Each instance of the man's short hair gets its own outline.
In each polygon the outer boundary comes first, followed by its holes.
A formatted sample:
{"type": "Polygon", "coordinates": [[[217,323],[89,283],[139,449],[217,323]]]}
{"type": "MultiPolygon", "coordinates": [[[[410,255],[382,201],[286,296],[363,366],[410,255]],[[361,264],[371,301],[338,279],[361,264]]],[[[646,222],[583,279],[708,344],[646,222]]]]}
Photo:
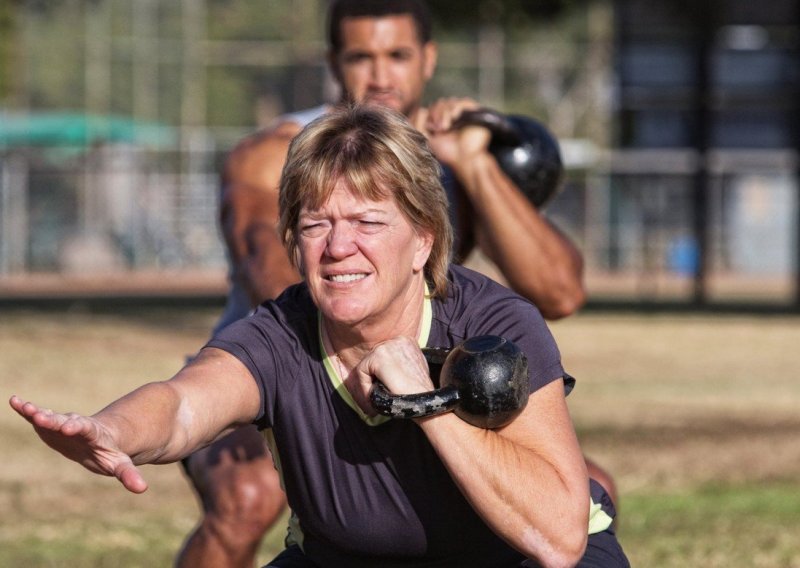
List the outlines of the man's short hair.
{"type": "Polygon", "coordinates": [[[382,17],[396,15],[410,15],[414,21],[420,43],[424,44],[430,41],[432,37],[430,12],[426,4],[421,0],[331,0],[328,17],[328,44],[333,53],[339,53],[343,44],[341,33],[341,21],[348,17],[382,17]]]}

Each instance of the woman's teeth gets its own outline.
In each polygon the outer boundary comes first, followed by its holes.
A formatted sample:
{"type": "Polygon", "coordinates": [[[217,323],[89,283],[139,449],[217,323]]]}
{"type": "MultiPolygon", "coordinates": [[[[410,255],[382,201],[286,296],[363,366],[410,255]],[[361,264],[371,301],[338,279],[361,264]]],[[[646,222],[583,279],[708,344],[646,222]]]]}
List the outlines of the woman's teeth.
{"type": "Polygon", "coordinates": [[[365,278],[367,276],[364,274],[341,274],[337,275],[331,275],[329,278],[332,282],[345,283],[351,282],[365,278]]]}

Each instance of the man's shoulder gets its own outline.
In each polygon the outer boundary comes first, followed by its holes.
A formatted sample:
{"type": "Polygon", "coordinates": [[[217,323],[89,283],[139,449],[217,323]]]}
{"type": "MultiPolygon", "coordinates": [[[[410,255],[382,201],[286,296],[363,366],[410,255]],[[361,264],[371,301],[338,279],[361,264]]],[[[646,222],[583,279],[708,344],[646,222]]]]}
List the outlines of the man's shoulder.
{"type": "Polygon", "coordinates": [[[305,127],[306,125],[327,113],[330,109],[330,105],[325,104],[314,107],[289,113],[282,115],[276,119],[275,124],[279,124],[285,122],[293,123],[301,128],[305,127]]]}
{"type": "Polygon", "coordinates": [[[246,136],[237,143],[229,154],[228,162],[236,162],[254,159],[260,159],[266,154],[273,153],[278,149],[287,148],[292,139],[303,129],[298,123],[290,122],[282,122],[270,127],[261,129],[246,136]]]}
{"type": "Polygon", "coordinates": [[[270,170],[282,169],[290,143],[306,124],[315,118],[322,115],[327,107],[322,106],[295,113],[280,116],[269,126],[258,130],[246,136],[236,144],[227,157],[225,167],[226,178],[235,180],[241,177],[252,178],[252,173],[266,168],[270,170]]]}

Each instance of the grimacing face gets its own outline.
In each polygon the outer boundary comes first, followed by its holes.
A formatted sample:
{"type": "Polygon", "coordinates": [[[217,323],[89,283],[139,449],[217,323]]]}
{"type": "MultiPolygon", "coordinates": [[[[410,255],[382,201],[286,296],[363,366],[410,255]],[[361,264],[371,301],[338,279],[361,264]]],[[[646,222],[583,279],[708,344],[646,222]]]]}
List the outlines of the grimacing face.
{"type": "Polygon", "coordinates": [[[431,250],[433,239],[432,235],[420,234],[400,210],[394,197],[373,201],[357,197],[340,180],[327,202],[313,210],[303,207],[297,225],[300,264],[312,297],[325,319],[334,323],[353,326],[380,321],[397,321],[424,288],[424,268],[431,250]]]}
{"type": "Polygon", "coordinates": [[[390,108],[409,116],[420,107],[425,86],[432,76],[436,66],[437,50],[433,42],[422,44],[419,39],[413,18],[409,15],[391,15],[383,17],[347,17],[341,21],[342,48],[339,54],[330,54],[330,64],[347,100],[363,104],[375,104],[390,108]]]}

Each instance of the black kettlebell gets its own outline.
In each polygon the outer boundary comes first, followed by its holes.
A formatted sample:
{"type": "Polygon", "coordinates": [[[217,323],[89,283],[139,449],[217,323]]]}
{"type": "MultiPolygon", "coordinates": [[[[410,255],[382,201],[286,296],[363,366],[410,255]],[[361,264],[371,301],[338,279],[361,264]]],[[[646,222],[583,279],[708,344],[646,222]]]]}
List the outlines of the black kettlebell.
{"type": "Polygon", "coordinates": [[[533,205],[538,208],[544,207],[558,192],[561,187],[564,169],[558,142],[543,124],[532,118],[519,115],[504,115],[487,107],[463,112],[452,127],[459,128],[470,125],[486,127],[492,134],[489,151],[495,158],[503,171],[514,182],[533,205]]]}
{"type": "Polygon", "coordinates": [[[374,408],[381,414],[397,418],[410,418],[436,415],[452,410],[462,419],[473,425],[488,429],[501,427],[515,418],[526,406],[530,390],[527,359],[522,351],[511,341],[498,336],[486,335],[467,339],[449,351],[442,349],[422,349],[435,376],[435,370],[440,364],[439,380],[440,388],[431,392],[408,395],[391,395],[379,381],[374,384],[370,397],[374,408]]]}

